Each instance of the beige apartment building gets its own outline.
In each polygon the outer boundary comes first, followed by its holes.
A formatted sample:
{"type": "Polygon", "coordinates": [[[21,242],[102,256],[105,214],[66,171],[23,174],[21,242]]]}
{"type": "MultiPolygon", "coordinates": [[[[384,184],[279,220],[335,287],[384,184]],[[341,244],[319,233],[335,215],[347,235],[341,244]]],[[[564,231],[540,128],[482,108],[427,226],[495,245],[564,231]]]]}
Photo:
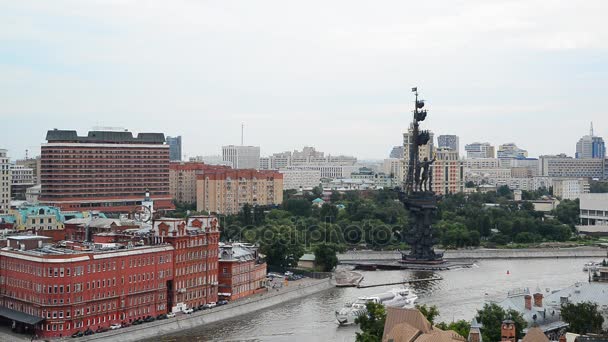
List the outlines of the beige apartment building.
{"type": "Polygon", "coordinates": [[[196,204],[196,175],[204,170],[225,169],[230,169],[230,167],[217,165],[210,165],[199,162],[170,162],[169,183],[169,190],[172,197],[177,203],[186,204],[196,204]]]}
{"type": "Polygon", "coordinates": [[[254,205],[277,205],[283,202],[283,175],[276,171],[259,171],[248,169],[243,170],[233,169],[210,169],[204,170],[196,176],[196,193],[197,211],[206,211],[221,214],[235,214],[239,212],[243,205],[247,204],[254,205]]]}

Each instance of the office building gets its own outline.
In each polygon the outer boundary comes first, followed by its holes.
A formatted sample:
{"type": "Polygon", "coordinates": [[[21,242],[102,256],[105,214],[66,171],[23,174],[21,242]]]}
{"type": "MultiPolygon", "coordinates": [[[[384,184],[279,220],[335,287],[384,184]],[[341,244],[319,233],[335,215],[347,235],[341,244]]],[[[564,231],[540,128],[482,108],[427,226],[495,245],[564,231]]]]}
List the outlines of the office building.
{"type": "Polygon", "coordinates": [[[20,165],[33,170],[33,174],[34,182],[37,185],[41,184],[40,183],[41,159],[41,158],[42,157],[38,156],[34,158],[28,158],[24,159],[16,160],[15,164],[20,165]]]}
{"type": "Polygon", "coordinates": [[[436,152],[436,159],[434,163],[431,167],[432,189],[437,195],[446,195],[446,194],[463,192],[465,183],[464,176],[465,175],[463,162],[459,158],[458,150],[453,150],[449,148],[439,148],[436,152]]]}
{"type": "Polygon", "coordinates": [[[575,179],[561,178],[553,179],[553,196],[563,199],[574,200],[580,198],[582,194],[590,193],[590,186],[588,180],[584,178],[575,179]]]}
{"type": "Polygon", "coordinates": [[[604,159],[606,156],[606,151],[605,144],[603,138],[594,135],[593,127],[593,123],[591,123],[590,134],[582,137],[577,143],[576,148],[576,153],[575,157],[578,159],[593,158],[604,159]]]}
{"type": "Polygon", "coordinates": [[[485,142],[483,143],[479,142],[475,142],[470,144],[465,145],[465,149],[467,158],[495,158],[495,150],[494,146],[490,145],[490,143],[485,142]]]}
{"type": "Polygon", "coordinates": [[[438,148],[448,148],[452,150],[452,151],[456,151],[459,152],[459,137],[455,135],[439,135],[438,138],[438,145],[437,143],[438,148]]]}
{"type": "Polygon", "coordinates": [[[604,175],[605,160],[595,158],[577,159],[561,154],[559,155],[547,155],[539,157],[539,176],[571,178],[595,178],[602,179],[604,175]]]}
{"type": "Polygon", "coordinates": [[[505,143],[507,144],[500,145],[497,154],[497,159],[522,159],[528,157],[528,151],[519,148],[513,143],[505,143]]]}
{"type": "Polygon", "coordinates": [[[130,212],[137,206],[141,205],[144,194],[149,190],[151,197],[154,201],[156,209],[172,209],[173,205],[169,190],[169,148],[162,133],[139,133],[136,138],[129,131],[90,131],[87,136],[78,136],[75,130],[48,130],[45,144],[41,147],[41,194],[39,200],[41,204],[57,206],[64,210],[100,210],[104,212],[130,212]]]}
{"type": "Polygon", "coordinates": [[[170,160],[173,161],[181,161],[182,159],[182,137],[180,136],[174,137],[166,136],[166,141],[169,146],[170,160]]]}
{"type": "Polygon", "coordinates": [[[10,172],[11,164],[9,163],[8,152],[6,149],[0,149],[0,214],[7,213],[10,208],[11,194],[11,170],[10,172]]]}
{"type": "Polygon", "coordinates": [[[305,189],[309,190],[319,185],[321,180],[321,171],[317,170],[284,169],[278,170],[283,176],[283,190],[294,190],[305,189]]]}
{"type": "Polygon", "coordinates": [[[26,167],[22,165],[10,165],[11,179],[11,199],[16,200],[26,200],[26,193],[27,189],[35,185],[34,176],[34,170],[26,167]]]}
{"type": "Polygon", "coordinates": [[[216,169],[212,170],[204,170],[197,175],[196,191],[197,193],[197,211],[205,211],[213,213],[226,214],[237,214],[245,204],[265,206],[282,204],[283,198],[283,175],[276,171],[258,171],[250,169],[216,169]]]}
{"type": "Polygon", "coordinates": [[[226,162],[230,162],[232,167],[235,169],[260,169],[260,147],[256,146],[242,146],[230,145],[228,146],[222,146],[222,159],[226,162]]]}
{"type": "Polygon", "coordinates": [[[582,225],[589,225],[608,226],[608,193],[588,193],[580,196],[580,220],[582,225]]]}
{"type": "Polygon", "coordinates": [[[500,166],[499,159],[495,158],[468,158],[463,161],[465,168],[470,169],[492,169],[499,168],[500,166]]]}

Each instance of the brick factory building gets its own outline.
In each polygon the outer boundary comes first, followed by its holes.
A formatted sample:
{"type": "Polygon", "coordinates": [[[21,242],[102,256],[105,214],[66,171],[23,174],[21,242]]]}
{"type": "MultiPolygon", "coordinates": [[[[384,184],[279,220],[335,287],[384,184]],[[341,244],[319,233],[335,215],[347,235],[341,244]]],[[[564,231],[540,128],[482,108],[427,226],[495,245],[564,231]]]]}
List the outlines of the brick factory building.
{"type": "Polygon", "coordinates": [[[238,243],[220,244],[219,275],[219,295],[230,300],[246,297],[266,289],[266,281],[267,265],[259,259],[257,250],[254,246],[238,243]]]}
{"type": "Polygon", "coordinates": [[[154,221],[151,229],[130,233],[131,228],[124,231],[110,222],[107,226],[117,230],[93,234],[91,243],[64,241],[58,244],[50,244],[49,237],[30,235],[14,235],[0,241],[4,247],[0,252],[0,318],[14,322],[17,331],[34,331],[39,338],[66,337],[78,331],[93,330],[109,327],[113,323],[128,323],[150,316],[154,317],[167,312],[174,312],[217,301],[218,279],[219,230],[217,219],[212,216],[195,216],[187,220],[175,219],[162,219],[154,221]]]}
{"type": "Polygon", "coordinates": [[[47,131],[46,143],[41,145],[41,192],[39,200],[43,204],[55,205],[64,210],[100,210],[104,212],[129,212],[139,205],[145,192],[149,190],[156,209],[173,209],[172,199],[169,193],[169,146],[165,144],[164,133],[139,133],[136,138],[129,131],[90,131],[87,136],[78,136],[75,130],[55,130],[47,131]]]}
{"type": "Polygon", "coordinates": [[[238,213],[244,204],[259,205],[277,205],[282,203],[283,199],[283,175],[276,171],[258,171],[251,169],[216,169],[212,170],[205,170],[198,174],[196,183],[197,201],[197,211],[206,211],[214,213],[227,214],[234,214],[238,213]]]}
{"type": "Polygon", "coordinates": [[[170,162],[170,192],[171,196],[176,202],[186,204],[196,204],[196,175],[205,170],[216,170],[231,169],[227,166],[205,164],[201,162],[170,162]]]}

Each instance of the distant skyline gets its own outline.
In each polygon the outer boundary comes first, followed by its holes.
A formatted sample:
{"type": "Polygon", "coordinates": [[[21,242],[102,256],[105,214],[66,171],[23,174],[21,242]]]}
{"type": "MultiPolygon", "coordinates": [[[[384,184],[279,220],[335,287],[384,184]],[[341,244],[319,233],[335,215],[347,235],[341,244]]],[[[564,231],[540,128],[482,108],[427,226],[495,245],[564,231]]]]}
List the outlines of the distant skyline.
{"type": "Polygon", "coordinates": [[[37,154],[48,129],[74,129],[83,134],[94,126],[121,126],[133,132],[158,132],[183,137],[183,155],[220,155],[222,145],[240,144],[241,123],[245,123],[245,144],[261,146],[261,156],[311,145],[326,153],[353,155],[360,159],[385,159],[393,146],[402,144],[402,134],[411,122],[412,87],[417,86],[428,105],[429,116],[423,127],[439,134],[459,135],[461,154],[465,145],[479,140],[497,146],[512,141],[535,157],[544,154],[575,154],[577,140],[588,133],[591,120],[596,134],[608,141],[608,57],[608,26],[603,22],[608,6],[606,1],[496,0],[401,2],[336,1],[295,3],[276,0],[217,2],[192,1],[144,2],[131,0],[61,1],[0,1],[0,148],[8,148],[11,159],[37,154]]]}

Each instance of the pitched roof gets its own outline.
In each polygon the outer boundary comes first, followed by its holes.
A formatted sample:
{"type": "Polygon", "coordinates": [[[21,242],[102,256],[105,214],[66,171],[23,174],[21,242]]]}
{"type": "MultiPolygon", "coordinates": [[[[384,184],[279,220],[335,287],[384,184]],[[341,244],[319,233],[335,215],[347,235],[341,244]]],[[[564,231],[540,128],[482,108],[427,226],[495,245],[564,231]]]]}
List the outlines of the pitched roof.
{"type": "Polygon", "coordinates": [[[524,337],[522,341],[523,342],[549,342],[549,341],[548,337],[544,334],[543,330],[538,327],[529,328],[527,333],[524,337]]]}
{"type": "Polygon", "coordinates": [[[393,307],[387,307],[387,313],[384,330],[384,335],[382,341],[386,342],[391,340],[395,342],[452,342],[456,341],[463,342],[467,340],[453,331],[444,331],[436,327],[433,327],[420,311],[416,309],[397,308],[393,307]]]}

